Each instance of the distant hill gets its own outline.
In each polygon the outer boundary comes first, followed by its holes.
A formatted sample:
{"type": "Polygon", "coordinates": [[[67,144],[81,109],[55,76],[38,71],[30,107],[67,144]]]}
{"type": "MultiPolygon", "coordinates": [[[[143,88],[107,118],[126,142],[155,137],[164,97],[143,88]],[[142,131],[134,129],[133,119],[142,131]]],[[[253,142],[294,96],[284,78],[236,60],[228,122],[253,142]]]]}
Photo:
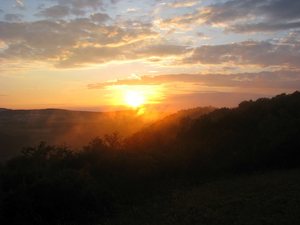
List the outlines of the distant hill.
{"type": "Polygon", "coordinates": [[[7,111],[9,111],[11,109],[1,108],[0,107],[0,112],[7,111]]]}
{"type": "Polygon", "coordinates": [[[122,136],[127,136],[135,132],[153,121],[153,120],[147,118],[143,115],[138,115],[136,111],[97,112],[73,111],[57,109],[29,110],[14,110],[0,109],[0,161],[15,155],[17,153],[25,146],[30,146],[35,145],[41,141],[45,141],[50,144],[66,144],[75,148],[81,147],[89,142],[93,138],[117,131],[122,136]]]}
{"type": "Polygon", "coordinates": [[[182,110],[178,112],[168,116],[142,129],[131,136],[125,141],[129,148],[138,149],[154,149],[157,151],[159,151],[166,146],[173,145],[178,134],[184,130],[192,120],[198,119],[202,116],[212,112],[217,108],[211,107],[198,107],[196,108],[182,110]]]}

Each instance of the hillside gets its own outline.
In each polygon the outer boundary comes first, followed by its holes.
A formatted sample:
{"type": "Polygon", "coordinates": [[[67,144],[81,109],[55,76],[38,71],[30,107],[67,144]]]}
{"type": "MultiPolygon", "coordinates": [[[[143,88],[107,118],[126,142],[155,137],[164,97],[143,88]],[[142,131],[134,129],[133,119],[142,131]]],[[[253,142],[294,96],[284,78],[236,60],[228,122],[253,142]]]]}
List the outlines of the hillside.
{"type": "Polygon", "coordinates": [[[202,116],[210,113],[216,109],[212,107],[198,107],[192,109],[182,110],[157,121],[150,125],[142,129],[130,136],[125,140],[127,148],[136,149],[147,149],[151,148],[153,150],[159,151],[165,146],[172,145],[177,137],[178,133],[182,132],[189,125],[191,121],[201,118],[202,116]]]}
{"type": "Polygon", "coordinates": [[[189,164],[189,168],[195,165],[194,169],[221,170],[227,169],[232,170],[249,170],[256,169],[260,167],[281,167],[298,166],[300,163],[300,142],[299,138],[300,134],[300,91],[289,95],[282,94],[270,99],[263,98],[256,101],[245,101],[239,104],[239,106],[231,109],[225,108],[213,110],[209,108],[203,111],[203,115],[198,117],[185,116],[185,113],[179,122],[174,122],[168,118],[142,130],[127,139],[128,146],[136,151],[158,151],[161,153],[172,155],[177,155],[179,161],[185,164],[189,164]]]}
{"type": "Polygon", "coordinates": [[[45,141],[50,144],[66,144],[73,148],[80,148],[94,138],[98,136],[101,137],[105,134],[108,134],[116,131],[125,137],[135,132],[148,124],[152,123],[153,119],[149,119],[142,115],[139,115],[134,111],[98,112],[73,111],[56,109],[34,110],[4,110],[0,110],[0,161],[1,161],[17,154],[24,147],[38,144],[41,141],[45,141]]]}

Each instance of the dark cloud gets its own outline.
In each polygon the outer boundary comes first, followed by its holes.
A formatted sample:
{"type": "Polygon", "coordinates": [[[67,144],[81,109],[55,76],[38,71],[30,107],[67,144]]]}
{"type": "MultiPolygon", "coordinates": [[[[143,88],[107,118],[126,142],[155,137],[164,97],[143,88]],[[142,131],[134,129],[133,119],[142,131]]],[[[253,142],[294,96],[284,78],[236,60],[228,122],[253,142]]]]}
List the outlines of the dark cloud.
{"type": "Polygon", "coordinates": [[[273,32],[288,29],[296,29],[300,28],[300,22],[288,22],[286,23],[263,23],[243,24],[239,24],[229,27],[228,27],[224,30],[238,33],[263,32],[273,32]]]}
{"type": "Polygon", "coordinates": [[[93,14],[89,17],[93,20],[92,21],[99,23],[103,23],[111,19],[109,15],[105,13],[96,13],[94,14],[93,14]]]}
{"type": "Polygon", "coordinates": [[[73,1],[67,0],[51,0],[57,2],[58,5],[61,6],[65,6],[69,7],[73,15],[82,15],[86,14],[87,10],[97,10],[101,9],[104,10],[105,8],[105,1],[103,0],[71,0],[73,1]]]}
{"type": "Polygon", "coordinates": [[[300,68],[300,43],[298,42],[291,43],[273,42],[261,41],[263,42],[249,41],[244,42],[219,45],[206,45],[199,47],[195,49],[192,55],[184,59],[183,63],[193,64],[197,63],[204,64],[215,64],[230,63],[238,65],[256,65],[261,67],[276,66],[294,68],[300,68]]]}
{"type": "Polygon", "coordinates": [[[22,21],[23,17],[23,15],[19,14],[5,14],[4,17],[5,20],[11,22],[18,22],[22,21]]]}
{"type": "Polygon", "coordinates": [[[47,18],[63,18],[70,15],[79,16],[83,16],[87,14],[87,12],[90,12],[91,10],[96,11],[100,9],[103,10],[105,9],[105,1],[103,0],[71,0],[73,1],[67,0],[51,0],[51,1],[56,3],[56,5],[46,8],[43,7],[46,5],[42,5],[41,10],[35,15],[42,16],[43,16],[47,18]]]}
{"type": "Polygon", "coordinates": [[[73,7],[74,8],[78,8],[78,9],[82,8],[86,8],[99,9],[104,6],[104,1],[102,0],[71,0],[73,1],[67,0],[52,0],[55,1],[62,5],[69,5],[73,7]]]}
{"type": "Polygon", "coordinates": [[[299,28],[300,12],[300,1],[296,0],[270,0],[266,1],[256,0],[231,0],[229,1],[221,2],[203,7],[194,12],[164,20],[162,23],[166,25],[171,24],[181,26],[195,25],[200,23],[217,25],[221,24],[227,28],[227,30],[237,32],[269,31],[285,30],[299,28]]]}
{"type": "Polygon", "coordinates": [[[231,0],[223,3],[219,3],[209,6],[203,14],[206,18],[206,21],[210,23],[222,23],[225,21],[231,22],[235,20],[243,19],[254,16],[261,17],[269,22],[278,21],[284,22],[282,21],[298,20],[300,17],[300,1],[294,0],[270,0],[266,1],[256,0],[242,0],[244,1],[236,0],[231,0]]]}
{"type": "Polygon", "coordinates": [[[48,18],[54,18],[56,19],[63,18],[70,15],[71,14],[71,10],[68,6],[62,5],[57,5],[47,8],[44,9],[40,11],[37,15],[42,16],[48,18]]]}

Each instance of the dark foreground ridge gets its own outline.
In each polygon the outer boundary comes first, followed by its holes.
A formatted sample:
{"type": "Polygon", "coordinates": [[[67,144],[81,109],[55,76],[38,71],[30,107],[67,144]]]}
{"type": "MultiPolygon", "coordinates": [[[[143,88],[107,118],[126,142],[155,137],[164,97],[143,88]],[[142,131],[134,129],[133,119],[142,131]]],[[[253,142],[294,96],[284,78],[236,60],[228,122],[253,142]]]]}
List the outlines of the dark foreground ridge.
{"type": "Polygon", "coordinates": [[[42,143],[37,146],[23,149],[22,154],[3,164],[0,169],[0,212],[2,224],[56,225],[61,224],[80,225],[95,224],[156,224],[161,225],[176,224],[300,224],[299,208],[300,196],[300,92],[289,95],[282,94],[271,99],[262,99],[242,102],[236,109],[203,109],[201,113],[192,111],[175,115],[144,129],[124,140],[116,133],[106,135],[102,138],[96,138],[78,152],[66,147],[53,146],[42,143]]]}

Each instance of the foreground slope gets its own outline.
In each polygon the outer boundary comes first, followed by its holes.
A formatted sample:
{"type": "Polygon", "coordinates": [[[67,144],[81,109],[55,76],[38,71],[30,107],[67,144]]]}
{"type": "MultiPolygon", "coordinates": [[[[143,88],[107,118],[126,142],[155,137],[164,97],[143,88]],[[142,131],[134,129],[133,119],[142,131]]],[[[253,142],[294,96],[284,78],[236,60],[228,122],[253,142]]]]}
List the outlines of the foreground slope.
{"type": "Polygon", "coordinates": [[[259,225],[294,225],[300,223],[300,169],[294,169],[292,170],[278,170],[270,172],[239,175],[240,176],[225,177],[209,181],[194,185],[184,185],[166,188],[165,192],[142,204],[135,205],[122,213],[119,218],[107,221],[107,225],[118,225],[127,224],[136,225],[140,224],[155,225],[190,225],[194,224],[209,225],[229,225],[236,224],[259,225]]]}

